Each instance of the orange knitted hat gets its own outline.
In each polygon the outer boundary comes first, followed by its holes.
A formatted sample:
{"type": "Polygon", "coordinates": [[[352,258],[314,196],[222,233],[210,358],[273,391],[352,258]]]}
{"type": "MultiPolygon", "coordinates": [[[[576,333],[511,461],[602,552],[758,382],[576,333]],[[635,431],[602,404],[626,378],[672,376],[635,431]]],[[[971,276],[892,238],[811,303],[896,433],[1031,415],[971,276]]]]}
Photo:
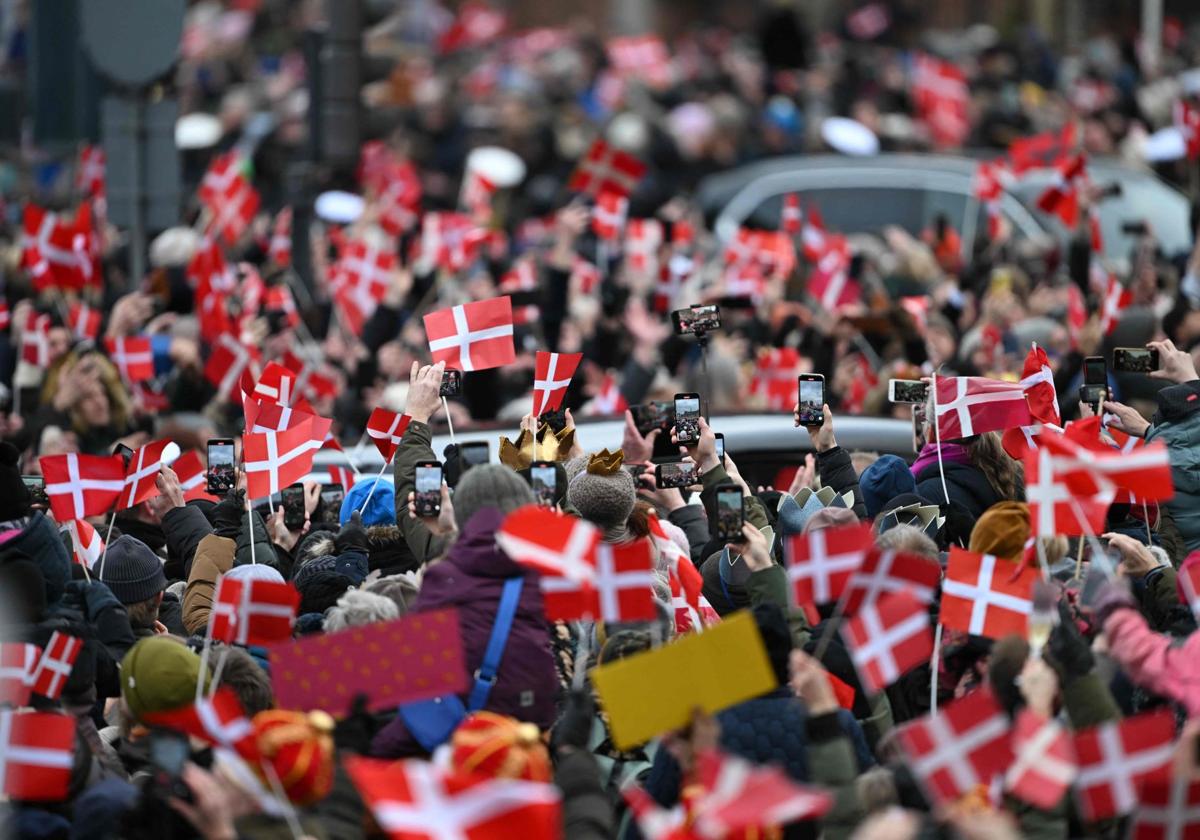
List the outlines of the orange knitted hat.
{"type": "Polygon", "coordinates": [[[551,782],[552,774],[548,751],[541,740],[540,733],[536,725],[486,711],[470,714],[456,730],[452,738],[452,766],[456,772],[493,778],[521,779],[538,782],[551,782]]]}

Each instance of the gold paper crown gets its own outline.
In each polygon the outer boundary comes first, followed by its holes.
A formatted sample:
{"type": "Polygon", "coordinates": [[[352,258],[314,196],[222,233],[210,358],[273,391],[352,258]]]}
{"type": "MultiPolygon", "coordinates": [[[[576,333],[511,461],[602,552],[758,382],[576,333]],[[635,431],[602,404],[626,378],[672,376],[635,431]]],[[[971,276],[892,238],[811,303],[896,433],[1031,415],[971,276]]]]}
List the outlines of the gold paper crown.
{"type": "Polygon", "coordinates": [[[623,448],[611,453],[607,448],[590,456],[586,470],[587,474],[606,476],[613,475],[621,470],[623,463],[623,448]]]}
{"type": "Polygon", "coordinates": [[[499,446],[499,454],[500,462],[514,471],[521,471],[529,468],[534,461],[541,460],[558,462],[566,459],[574,444],[574,429],[564,429],[556,435],[546,423],[539,428],[536,446],[534,436],[526,429],[521,431],[515,444],[506,437],[501,435],[499,446]]]}

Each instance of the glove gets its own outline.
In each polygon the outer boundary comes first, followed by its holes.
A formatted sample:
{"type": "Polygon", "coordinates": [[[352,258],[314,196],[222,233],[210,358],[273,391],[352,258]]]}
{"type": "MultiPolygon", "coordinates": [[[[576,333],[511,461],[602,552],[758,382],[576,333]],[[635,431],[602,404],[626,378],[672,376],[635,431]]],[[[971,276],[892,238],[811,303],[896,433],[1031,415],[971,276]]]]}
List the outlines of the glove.
{"type": "Polygon", "coordinates": [[[1059,607],[1060,621],[1050,634],[1046,649],[1046,659],[1058,672],[1063,681],[1084,676],[1091,672],[1094,665],[1094,658],[1090,646],[1079,630],[1074,620],[1061,601],[1059,607]]]}
{"type": "Polygon", "coordinates": [[[244,491],[237,490],[230,493],[215,505],[211,514],[214,530],[218,536],[236,540],[247,519],[244,491]]]}
{"type": "Polygon", "coordinates": [[[572,690],[568,695],[562,715],[554,729],[552,737],[552,745],[556,751],[566,748],[586,750],[591,734],[595,711],[594,699],[588,692],[580,690],[572,690]]]}
{"type": "Polygon", "coordinates": [[[1114,581],[1109,581],[1102,586],[1099,591],[1093,607],[1094,625],[1097,630],[1102,630],[1109,616],[1119,609],[1126,608],[1137,610],[1138,604],[1126,586],[1114,581]]]}
{"type": "Polygon", "coordinates": [[[367,694],[360,693],[354,698],[349,715],[336,723],[334,731],[334,741],[337,748],[363,755],[367,753],[377,728],[377,721],[367,710],[367,694]]]}
{"type": "Polygon", "coordinates": [[[339,555],[349,551],[357,551],[368,554],[369,546],[367,533],[362,523],[360,512],[356,510],[342,527],[335,539],[335,549],[339,555]]]}

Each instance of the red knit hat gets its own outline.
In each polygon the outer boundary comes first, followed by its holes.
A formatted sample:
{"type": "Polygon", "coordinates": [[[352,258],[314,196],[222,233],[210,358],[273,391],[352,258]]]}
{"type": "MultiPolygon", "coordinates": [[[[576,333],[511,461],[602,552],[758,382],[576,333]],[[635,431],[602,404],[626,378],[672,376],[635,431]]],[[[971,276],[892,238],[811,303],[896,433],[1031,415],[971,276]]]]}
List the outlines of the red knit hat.
{"type": "Polygon", "coordinates": [[[513,718],[485,711],[470,714],[456,730],[452,738],[452,753],[451,762],[455,772],[496,778],[519,779],[538,782],[551,782],[552,773],[548,751],[542,742],[538,727],[531,723],[520,722],[513,718]]]}
{"type": "MultiPolygon", "coordinates": [[[[289,800],[296,805],[305,806],[318,801],[327,796],[332,787],[334,765],[333,720],[328,714],[318,711],[307,713],[278,710],[266,710],[255,715],[252,721],[261,758],[271,766],[289,800]]],[[[255,772],[264,778],[263,768],[253,764],[255,772]]],[[[270,779],[263,778],[269,789],[274,789],[270,779]]]]}

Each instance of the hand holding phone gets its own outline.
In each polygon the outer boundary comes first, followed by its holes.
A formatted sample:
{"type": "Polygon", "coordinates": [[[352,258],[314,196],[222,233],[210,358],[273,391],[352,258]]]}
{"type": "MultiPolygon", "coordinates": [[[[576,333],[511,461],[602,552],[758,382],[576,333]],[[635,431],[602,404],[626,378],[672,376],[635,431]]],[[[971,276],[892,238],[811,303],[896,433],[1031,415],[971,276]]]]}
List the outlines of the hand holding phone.
{"type": "Polygon", "coordinates": [[[1122,372],[1141,373],[1148,374],[1159,369],[1159,351],[1155,348],[1119,347],[1113,349],[1113,369],[1122,372]]]}
{"type": "Polygon", "coordinates": [[[721,325],[720,309],[716,304],[694,306],[672,312],[672,321],[676,334],[683,335],[689,334],[700,335],[717,330],[721,325]]]}
{"type": "Polygon", "coordinates": [[[901,403],[922,404],[926,402],[928,397],[928,384],[918,380],[891,379],[889,383],[889,401],[893,403],[901,403]]]}

